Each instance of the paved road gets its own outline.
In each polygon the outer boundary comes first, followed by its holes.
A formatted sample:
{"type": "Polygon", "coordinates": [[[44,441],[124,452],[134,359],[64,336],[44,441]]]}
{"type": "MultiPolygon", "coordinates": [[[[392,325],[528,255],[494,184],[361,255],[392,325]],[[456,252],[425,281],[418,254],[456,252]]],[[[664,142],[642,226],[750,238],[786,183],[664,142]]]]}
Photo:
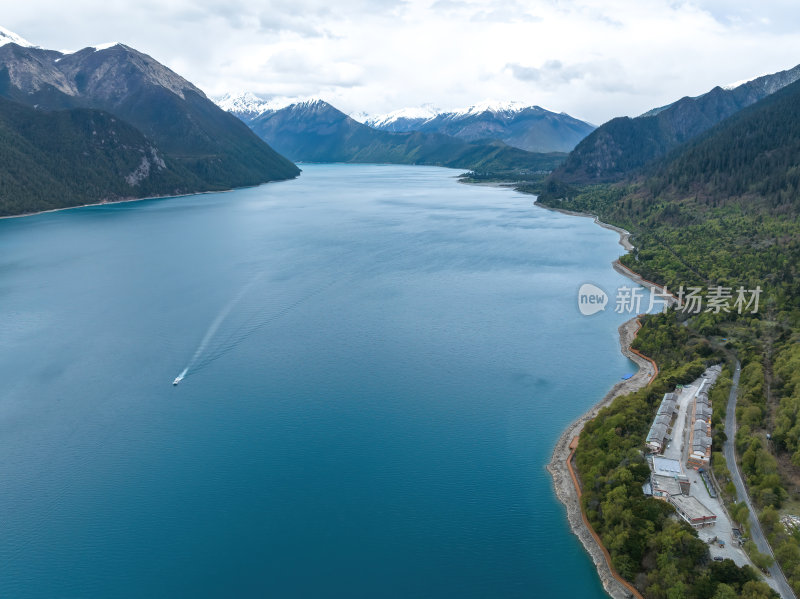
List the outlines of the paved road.
{"type": "MultiPolygon", "coordinates": [[[[749,518],[751,535],[753,540],[760,551],[774,556],[771,548],[767,541],[752,505],[741,475],[736,459],[734,442],[736,430],[735,410],[737,398],[738,385],[741,371],[740,364],[737,360],[737,362],[727,406],[725,425],[725,431],[727,438],[723,448],[724,455],[736,489],[738,500],[745,502],[750,512],[749,518]]],[[[775,563],[769,570],[778,592],[783,599],[797,599],[779,566],[775,563]]]]}

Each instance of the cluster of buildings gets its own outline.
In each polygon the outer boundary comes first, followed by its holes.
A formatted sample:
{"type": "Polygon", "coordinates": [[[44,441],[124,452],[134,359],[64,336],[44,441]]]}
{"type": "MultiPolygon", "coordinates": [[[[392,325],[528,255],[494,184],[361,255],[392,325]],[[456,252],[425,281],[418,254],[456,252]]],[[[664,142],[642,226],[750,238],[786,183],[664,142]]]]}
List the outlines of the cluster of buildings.
{"type": "Polygon", "coordinates": [[[690,481],[684,472],[679,461],[659,456],[650,456],[651,474],[650,481],[644,485],[643,491],[647,494],[667,502],[674,506],[679,516],[696,529],[715,525],[717,516],[695,497],[690,495],[690,481]]]}
{"type": "Polygon", "coordinates": [[[686,456],[686,466],[697,469],[708,467],[711,453],[711,407],[704,379],[694,398],[683,400],[693,402],[687,406],[681,406],[679,393],[668,393],[664,395],[646,439],[651,471],[650,481],[643,486],[644,493],[665,501],[674,506],[679,516],[696,529],[716,524],[717,515],[690,493],[691,485],[680,460],[667,457],[663,454],[670,445],[674,429],[679,445],[686,439],[688,452],[683,454],[683,447],[669,451],[669,455],[686,456]]]}

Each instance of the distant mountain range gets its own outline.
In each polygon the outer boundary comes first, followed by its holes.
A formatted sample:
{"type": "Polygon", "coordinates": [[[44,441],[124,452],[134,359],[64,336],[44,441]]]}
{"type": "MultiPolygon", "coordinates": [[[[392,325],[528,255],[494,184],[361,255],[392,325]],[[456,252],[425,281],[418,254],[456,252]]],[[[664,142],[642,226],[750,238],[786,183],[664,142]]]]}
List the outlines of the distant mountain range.
{"type": "MultiPolygon", "coordinates": [[[[487,101],[459,110],[441,111],[429,105],[413,108],[405,108],[383,115],[371,116],[364,114],[350,115],[352,119],[373,129],[395,133],[423,132],[444,134],[471,142],[484,142],[488,140],[498,140],[510,146],[533,152],[545,153],[570,151],[576,144],[593,130],[594,126],[574,118],[564,113],[558,114],[536,106],[530,106],[517,102],[503,102],[487,101]]],[[[293,104],[301,104],[316,100],[311,98],[292,101],[285,99],[264,100],[249,92],[235,95],[229,94],[218,100],[219,106],[249,123],[267,113],[272,113],[293,104]]]]}
{"type": "Polygon", "coordinates": [[[496,140],[483,140],[469,141],[435,132],[407,132],[399,133],[377,130],[355,120],[322,100],[310,100],[275,109],[268,104],[254,102],[251,96],[222,98],[220,104],[231,108],[263,139],[278,151],[294,160],[310,162],[342,162],[420,164],[445,166],[476,170],[510,170],[551,171],[566,155],[555,153],[542,154],[528,152],[496,140]]]}
{"type": "Polygon", "coordinates": [[[636,118],[622,117],[613,119],[598,128],[577,145],[568,158],[553,174],[552,179],[566,184],[581,184],[617,181],[628,176],[652,161],[709,129],[718,123],[800,78],[800,65],[789,70],[763,76],[730,88],[716,87],[707,93],[694,98],[686,97],[666,106],[654,109],[636,118]]]}
{"type": "Polygon", "coordinates": [[[569,152],[584,138],[594,130],[594,126],[564,113],[555,113],[537,106],[531,106],[516,102],[500,102],[486,101],[461,110],[447,111],[436,111],[424,106],[418,109],[404,109],[383,115],[368,118],[364,123],[378,129],[397,132],[417,131],[442,133],[470,141],[485,139],[498,139],[511,146],[534,152],[569,152]]]}
{"type": "MultiPolygon", "coordinates": [[[[298,176],[300,170],[285,157],[298,161],[422,164],[468,169],[483,173],[552,173],[546,185],[551,192],[563,185],[618,181],[653,171],[660,157],[670,156],[721,122],[800,79],[800,66],[726,88],[717,87],[699,97],[687,97],[634,118],[616,118],[598,128],[567,115],[517,103],[484,102],[462,110],[439,111],[429,105],[356,120],[318,98],[295,102],[279,99],[266,101],[252,94],[230,95],[214,103],[201,90],[154,59],[123,44],[109,44],[67,53],[40,48],[0,27],[0,215],[110,200],[226,189],[298,176]],[[554,149],[568,149],[578,143],[569,156],[554,149]]],[[[653,180],[674,189],[677,184],[663,166],[653,180]]],[[[680,172],[692,170],[684,163],[680,172]]]]}
{"type": "MultiPolygon", "coordinates": [[[[20,164],[39,165],[41,172],[30,171],[29,180],[13,198],[7,190],[0,190],[0,212],[37,210],[43,207],[35,198],[46,196],[51,199],[46,207],[58,207],[106,200],[226,189],[297,176],[300,170],[257,137],[240,121],[216,106],[201,90],[149,56],[120,43],[65,53],[38,48],[8,30],[0,30],[0,97],[10,101],[0,105],[7,140],[16,139],[13,149],[0,145],[0,151],[12,153],[20,164]],[[72,181],[63,181],[61,175],[47,170],[46,164],[57,163],[59,158],[72,163],[72,181]],[[69,147],[92,147],[84,161],[72,156],[58,156],[61,140],[69,147]],[[42,134],[41,124],[47,122],[60,123],[60,140],[42,134]],[[101,128],[86,139],[88,123],[96,124],[101,128]],[[13,103],[36,109],[32,112],[18,109],[13,103]],[[132,162],[131,149],[135,147],[138,158],[132,162]],[[59,115],[56,111],[77,111],[73,114],[59,115]],[[129,143],[113,143],[123,136],[129,143]],[[75,182],[85,182],[83,189],[75,182]]],[[[8,173],[9,163],[0,163],[0,173],[5,181],[15,179],[8,173]]]]}

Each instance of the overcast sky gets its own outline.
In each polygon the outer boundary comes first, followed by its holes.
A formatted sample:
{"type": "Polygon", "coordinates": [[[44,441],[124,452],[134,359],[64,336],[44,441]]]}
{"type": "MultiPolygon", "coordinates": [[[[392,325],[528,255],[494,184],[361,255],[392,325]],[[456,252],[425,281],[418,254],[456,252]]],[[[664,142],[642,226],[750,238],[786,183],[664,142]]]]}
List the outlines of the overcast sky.
{"type": "Polygon", "coordinates": [[[70,50],[117,40],[152,55],[212,95],[248,90],[264,95],[322,97],[347,112],[377,113],[428,103],[443,108],[461,107],[487,99],[524,101],[599,124],[617,115],[635,115],[687,95],[698,95],[715,86],[789,68],[800,62],[800,3],[795,0],[698,0],[691,2],[660,0],[500,0],[376,0],[135,0],[1,0],[0,24],[41,47],[70,50]]]}

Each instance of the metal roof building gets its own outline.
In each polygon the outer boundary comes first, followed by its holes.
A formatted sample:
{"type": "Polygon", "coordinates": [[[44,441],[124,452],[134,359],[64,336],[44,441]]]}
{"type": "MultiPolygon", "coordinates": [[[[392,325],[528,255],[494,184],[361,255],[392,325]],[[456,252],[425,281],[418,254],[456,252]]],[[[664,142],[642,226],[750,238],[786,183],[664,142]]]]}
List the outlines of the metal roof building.
{"type": "Polygon", "coordinates": [[[653,453],[660,453],[663,449],[668,435],[668,431],[672,420],[676,405],[676,394],[667,392],[664,396],[658,408],[656,415],[646,438],[646,443],[649,450],[653,453]]]}
{"type": "Polygon", "coordinates": [[[669,502],[673,505],[680,516],[693,527],[700,528],[714,525],[716,521],[717,516],[696,498],[692,496],[682,495],[678,495],[669,497],[669,502]]]}
{"type": "Polygon", "coordinates": [[[654,473],[658,475],[671,476],[679,475],[683,473],[680,462],[676,460],[659,456],[653,456],[652,461],[654,473]]]}

